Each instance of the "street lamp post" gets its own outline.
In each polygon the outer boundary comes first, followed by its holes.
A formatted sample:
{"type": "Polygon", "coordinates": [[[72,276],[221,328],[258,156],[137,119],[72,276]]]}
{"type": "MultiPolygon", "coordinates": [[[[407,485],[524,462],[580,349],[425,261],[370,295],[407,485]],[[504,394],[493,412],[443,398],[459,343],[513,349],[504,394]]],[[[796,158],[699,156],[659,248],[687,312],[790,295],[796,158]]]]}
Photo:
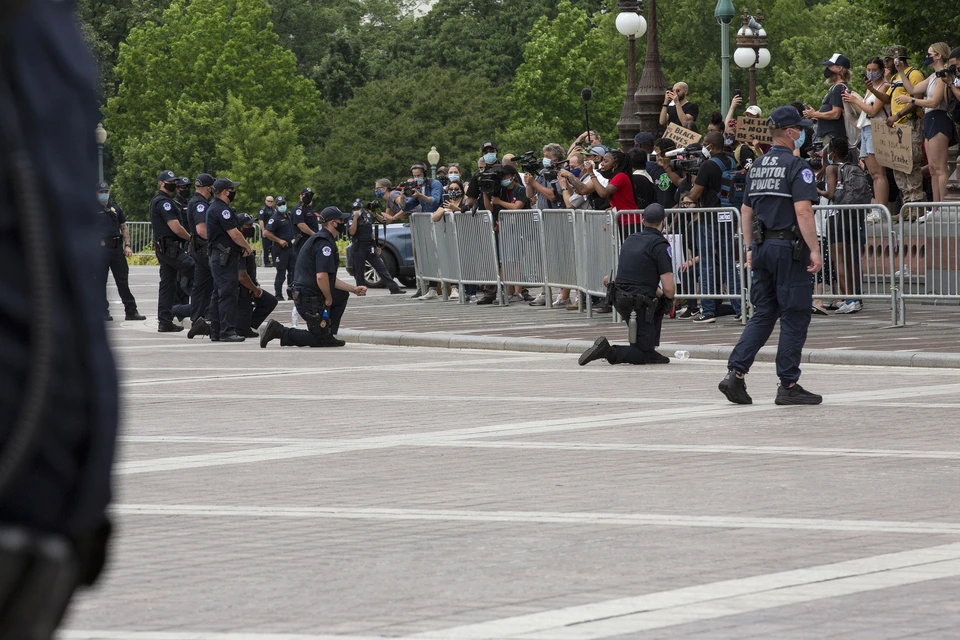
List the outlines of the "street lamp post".
{"type": "Polygon", "coordinates": [[[721,74],[722,78],[721,93],[721,113],[726,113],[730,104],[730,76],[729,61],[730,57],[729,48],[729,26],[736,14],[734,6],[731,0],[718,0],[715,11],[715,17],[721,27],[721,74]]]}
{"type": "Polygon", "coordinates": [[[638,83],[634,98],[638,110],[636,114],[639,118],[641,130],[656,134],[660,130],[659,117],[666,88],[666,82],[662,69],[659,51],[657,21],[657,0],[647,0],[647,22],[648,26],[646,55],[642,73],[638,83]]]}
{"type": "Polygon", "coordinates": [[[104,182],[103,154],[103,148],[108,136],[108,134],[102,123],[99,122],[95,130],[95,137],[98,148],[98,160],[99,182],[104,182]]]}
{"type": "Polygon", "coordinates": [[[638,112],[635,96],[637,85],[635,44],[636,38],[643,36],[646,31],[646,22],[641,14],[642,8],[642,0],[620,0],[619,5],[620,12],[617,17],[616,24],[617,30],[628,39],[627,60],[627,85],[624,103],[620,119],[617,124],[621,149],[625,152],[633,147],[635,137],[642,129],[642,124],[638,112]]]}
{"type": "Polygon", "coordinates": [[[770,52],[767,47],[768,43],[767,34],[760,23],[764,18],[757,11],[752,17],[745,9],[741,17],[742,26],[737,35],[737,49],[734,54],[734,61],[740,68],[749,69],[749,84],[750,104],[754,106],[757,102],[756,95],[756,69],[768,66],[771,60],[770,52]]]}
{"type": "Polygon", "coordinates": [[[431,166],[431,177],[434,181],[436,178],[436,170],[440,160],[440,155],[437,150],[436,146],[432,146],[430,150],[427,155],[427,159],[431,166]]]}

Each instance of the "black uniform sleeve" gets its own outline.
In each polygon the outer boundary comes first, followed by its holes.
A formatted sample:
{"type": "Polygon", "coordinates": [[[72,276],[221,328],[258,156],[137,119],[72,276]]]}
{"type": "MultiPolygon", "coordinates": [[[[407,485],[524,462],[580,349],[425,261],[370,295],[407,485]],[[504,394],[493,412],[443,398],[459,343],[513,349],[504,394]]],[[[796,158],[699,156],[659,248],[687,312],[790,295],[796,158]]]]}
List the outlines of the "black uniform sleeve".
{"type": "Polygon", "coordinates": [[[157,200],[154,207],[156,213],[164,222],[168,223],[171,221],[179,221],[177,214],[177,210],[172,201],[168,199],[161,200],[157,200]]]}
{"type": "Polygon", "coordinates": [[[662,275],[668,273],[673,273],[673,262],[668,250],[670,246],[668,241],[658,242],[654,257],[658,275],[662,275]]]}
{"type": "Polygon", "coordinates": [[[236,215],[227,208],[224,208],[219,214],[220,218],[219,223],[220,227],[226,232],[232,229],[238,228],[238,225],[236,215]]]}
{"type": "Polygon", "coordinates": [[[816,189],[815,178],[814,173],[805,160],[797,158],[791,168],[793,174],[790,185],[791,192],[793,196],[793,202],[810,201],[815,203],[819,202],[819,195],[816,189]]]}
{"type": "Polygon", "coordinates": [[[336,273],[339,266],[339,258],[336,249],[329,243],[319,243],[322,245],[317,248],[315,263],[316,273],[326,273],[331,274],[336,273]]]}

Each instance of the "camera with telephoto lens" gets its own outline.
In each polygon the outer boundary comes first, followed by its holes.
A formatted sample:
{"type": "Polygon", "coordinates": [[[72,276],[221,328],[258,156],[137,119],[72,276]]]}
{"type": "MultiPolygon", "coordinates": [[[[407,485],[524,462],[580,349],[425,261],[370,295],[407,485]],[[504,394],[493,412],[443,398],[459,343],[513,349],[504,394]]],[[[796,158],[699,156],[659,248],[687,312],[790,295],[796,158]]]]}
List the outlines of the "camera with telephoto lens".
{"type": "Polygon", "coordinates": [[[950,65],[940,70],[935,72],[936,77],[940,78],[944,78],[958,75],[958,70],[957,65],[950,65]]]}
{"type": "Polygon", "coordinates": [[[519,163],[524,173],[525,172],[534,175],[538,174],[542,167],[542,162],[536,158],[534,151],[528,151],[519,157],[519,163]]]}
{"type": "Polygon", "coordinates": [[[671,170],[675,172],[682,170],[691,175],[696,175],[707,159],[703,154],[704,148],[702,144],[696,143],[681,149],[677,149],[667,153],[666,156],[672,158],[669,165],[671,170]]]}
{"type": "Polygon", "coordinates": [[[824,144],[821,142],[817,142],[810,146],[808,162],[813,171],[818,171],[822,169],[823,163],[822,152],[824,148],[824,144]]]}
{"type": "Polygon", "coordinates": [[[478,185],[481,192],[491,196],[497,193],[500,187],[500,182],[502,178],[502,165],[497,164],[486,167],[478,176],[478,185]]]}
{"type": "Polygon", "coordinates": [[[382,201],[378,200],[374,200],[367,203],[366,208],[371,212],[379,210],[382,201]]]}
{"type": "Polygon", "coordinates": [[[416,183],[412,180],[408,180],[405,184],[403,191],[403,195],[407,198],[411,198],[414,194],[417,189],[416,183]]]}

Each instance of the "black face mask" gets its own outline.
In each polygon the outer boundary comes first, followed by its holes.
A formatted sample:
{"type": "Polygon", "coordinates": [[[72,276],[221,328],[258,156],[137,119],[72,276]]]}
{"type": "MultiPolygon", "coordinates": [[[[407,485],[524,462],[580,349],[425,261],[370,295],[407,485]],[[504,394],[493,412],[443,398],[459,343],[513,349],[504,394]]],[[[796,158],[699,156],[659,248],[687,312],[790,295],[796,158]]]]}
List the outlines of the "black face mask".
{"type": "Polygon", "coordinates": [[[599,172],[601,176],[608,180],[612,178],[614,174],[613,171],[607,171],[601,170],[599,172]]]}
{"type": "Polygon", "coordinates": [[[190,190],[188,189],[181,189],[177,190],[178,195],[184,200],[189,199],[190,195],[190,190]]]}
{"type": "Polygon", "coordinates": [[[311,194],[307,194],[302,197],[302,200],[303,204],[308,205],[312,203],[313,195],[311,194]]]}
{"type": "Polygon", "coordinates": [[[163,188],[163,190],[170,194],[175,194],[176,192],[176,187],[174,183],[164,183],[163,188]]]}
{"type": "Polygon", "coordinates": [[[832,78],[835,74],[827,67],[825,67],[823,71],[824,79],[828,79],[832,78]]]}
{"type": "Polygon", "coordinates": [[[242,235],[246,238],[253,238],[254,236],[254,229],[251,227],[244,227],[242,230],[242,235]]]}
{"type": "Polygon", "coordinates": [[[459,199],[461,197],[462,193],[458,190],[453,190],[455,191],[449,191],[449,195],[453,198],[455,199],[459,199]]]}
{"type": "Polygon", "coordinates": [[[236,190],[232,190],[227,193],[227,198],[229,202],[233,202],[236,196],[236,190]]]}

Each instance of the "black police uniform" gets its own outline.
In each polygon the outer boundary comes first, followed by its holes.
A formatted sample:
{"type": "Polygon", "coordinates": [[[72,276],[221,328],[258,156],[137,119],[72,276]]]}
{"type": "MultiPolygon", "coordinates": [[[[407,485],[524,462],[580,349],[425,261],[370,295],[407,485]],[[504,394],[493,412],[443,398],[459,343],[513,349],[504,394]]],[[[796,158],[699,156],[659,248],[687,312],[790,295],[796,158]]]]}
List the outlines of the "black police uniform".
{"type": "MultiPolygon", "coordinates": [[[[181,275],[177,280],[176,306],[189,304],[192,293],[193,277],[192,271],[187,275],[181,275]]],[[[178,220],[183,228],[189,230],[187,212],[188,202],[182,198],[178,192],[173,199],[178,211],[178,220]]],[[[181,319],[190,313],[180,315],[181,319]]],[[[188,255],[190,255],[189,250],[187,246],[188,255]]],[[[173,315],[177,315],[175,310],[173,315]]]]}
{"type": "Polygon", "coordinates": [[[195,264],[190,305],[188,313],[193,323],[207,316],[213,285],[213,278],[210,270],[208,241],[201,237],[197,231],[197,226],[200,222],[205,225],[207,210],[210,205],[209,201],[201,195],[195,193],[188,203],[187,210],[187,220],[191,234],[190,249],[195,264]]]}
{"type": "Polygon", "coordinates": [[[170,324],[173,319],[173,307],[176,297],[179,277],[192,276],[194,268],[194,260],[184,252],[184,241],[171,230],[167,223],[172,220],[179,221],[176,205],[167,193],[161,190],[154,196],[150,206],[150,220],[154,234],[155,253],[160,265],[160,275],[158,309],[158,319],[161,325],[170,324]]]}
{"type": "Polygon", "coordinates": [[[660,341],[662,321],[669,300],[655,296],[663,274],[674,272],[669,243],[658,229],[644,226],[641,233],[635,233],[624,239],[619,258],[617,273],[615,280],[616,292],[615,306],[624,320],[629,322],[631,312],[636,312],[636,341],[627,346],[615,345],[610,363],[651,364],[663,358],[654,352],[660,341]]]}
{"type": "Polygon", "coordinates": [[[215,198],[207,210],[206,223],[209,251],[209,263],[214,285],[211,296],[207,319],[210,329],[210,339],[217,342],[222,338],[236,335],[236,323],[239,293],[238,263],[242,255],[242,248],[233,241],[229,234],[229,230],[238,228],[237,216],[222,200],[215,198]]]}
{"type": "MultiPolygon", "coordinates": [[[[130,318],[138,314],[136,301],[129,288],[129,268],[124,251],[124,245],[121,227],[127,223],[122,207],[110,201],[106,206],[101,205],[100,216],[102,217],[103,229],[101,244],[104,248],[108,260],[102,272],[105,289],[108,272],[112,272],[119,294],[124,306],[126,317],[130,318]]],[[[104,313],[109,316],[109,301],[104,297],[104,313]]]]}
{"type": "Polygon", "coordinates": [[[296,263],[296,255],[293,246],[293,241],[297,234],[291,217],[285,212],[275,211],[266,224],[266,230],[288,243],[288,247],[282,247],[278,244],[274,244],[274,265],[276,269],[275,284],[275,294],[278,299],[282,299],[284,280],[292,287],[294,279],[296,263]]]}
{"type": "Polygon", "coordinates": [[[743,203],[753,208],[754,216],[763,226],[765,238],[762,243],[755,242],[752,248],[753,281],[751,291],[751,298],[755,311],[728,360],[728,368],[742,374],[748,372],[759,350],[769,337],[779,317],[780,321],[780,335],[776,361],[777,373],[785,387],[799,380],[802,348],[805,342],[812,311],[813,280],[806,270],[811,252],[805,246],[795,260],[793,241],[800,238],[794,204],[806,200],[818,203],[814,174],[806,161],[793,155],[792,150],[782,146],[774,146],[771,151],[756,160],[748,174],[743,203]]]}
{"type": "MultiPolygon", "coordinates": [[[[238,334],[250,337],[254,335],[251,330],[259,328],[263,322],[278,305],[278,299],[266,291],[262,291],[260,298],[255,298],[252,292],[241,283],[239,287],[239,294],[236,330],[238,334]]],[[[258,286],[256,256],[252,252],[249,256],[240,259],[238,263],[239,270],[245,271],[253,283],[258,286]]]]}
{"type": "Polygon", "coordinates": [[[294,302],[299,315],[306,321],[308,330],[284,327],[281,339],[281,346],[299,346],[320,347],[327,346],[329,339],[338,332],[340,322],[349,298],[349,294],[334,287],[339,266],[339,256],[335,239],[328,230],[324,229],[306,240],[300,249],[296,267],[293,289],[294,302]],[[332,304],[329,308],[325,308],[323,293],[319,289],[316,278],[319,273],[329,273],[332,304]],[[322,315],[325,310],[329,315],[327,327],[321,326],[323,321],[322,315]]]}
{"type": "Polygon", "coordinates": [[[305,241],[309,236],[299,229],[299,224],[304,223],[316,234],[320,229],[319,221],[311,205],[300,202],[293,211],[292,221],[295,232],[294,253],[295,259],[299,252],[305,241]]]}
{"type": "MultiPolygon", "coordinates": [[[[358,286],[366,286],[365,275],[365,269],[367,262],[374,268],[390,291],[401,291],[400,287],[395,281],[386,266],[382,258],[377,252],[376,241],[373,234],[374,225],[371,213],[363,209],[357,220],[357,225],[355,233],[352,237],[352,244],[351,259],[354,278],[358,286]]],[[[350,224],[354,224],[351,218],[350,224]]]]}
{"type": "MultiPolygon", "coordinates": [[[[33,402],[27,390],[30,373],[46,367],[37,358],[35,331],[40,330],[55,344],[49,368],[56,378],[36,400],[41,409],[34,445],[7,485],[0,486],[0,529],[28,528],[31,537],[55,535],[64,537],[80,566],[55,590],[43,582],[35,586],[34,597],[16,611],[43,626],[56,626],[77,584],[93,584],[101,570],[110,528],[105,509],[111,500],[111,469],[114,457],[118,415],[117,376],[103,321],[101,228],[96,217],[98,204],[90,197],[90,186],[97,183],[97,150],[91,133],[99,120],[95,67],[77,28],[72,3],[34,0],[8,13],[11,4],[0,2],[0,127],[8,133],[0,138],[0,368],[0,450],[4,450],[21,413],[33,402]],[[34,199],[42,225],[44,252],[40,261],[49,277],[52,327],[39,327],[34,314],[38,280],[47,281],[45,273],[27,269],[28,248],[22,237],[25,224],[24,198],[34,199]],[[21,168],[28,162],[34,176],[44,177],[29,184],[13,180],[14,157],[21,168]]],[[[5,536],[0,536],[1,609],[14,597],[26,596],[22,581],[40,578],[40,569],[28,556],[24,565],[9,556],[5,536]]],[[[0,638],[32,637],[26,631],[7,628],[7,620],[0,622],[0,638]]],[[[61,580],[64,574],[50,572],[47,576],[61,580]]]]}
{"type": "MultiPolygon", "coordinates": [[[[272,266],[274,259],[274,243],[267,238],[262,238],[262,245],[264,264],[266,266],[272,266]]],[[[264,206],[259,210],[257,219],[264,227],[276,211],[275,207],[264,206]]]]}

